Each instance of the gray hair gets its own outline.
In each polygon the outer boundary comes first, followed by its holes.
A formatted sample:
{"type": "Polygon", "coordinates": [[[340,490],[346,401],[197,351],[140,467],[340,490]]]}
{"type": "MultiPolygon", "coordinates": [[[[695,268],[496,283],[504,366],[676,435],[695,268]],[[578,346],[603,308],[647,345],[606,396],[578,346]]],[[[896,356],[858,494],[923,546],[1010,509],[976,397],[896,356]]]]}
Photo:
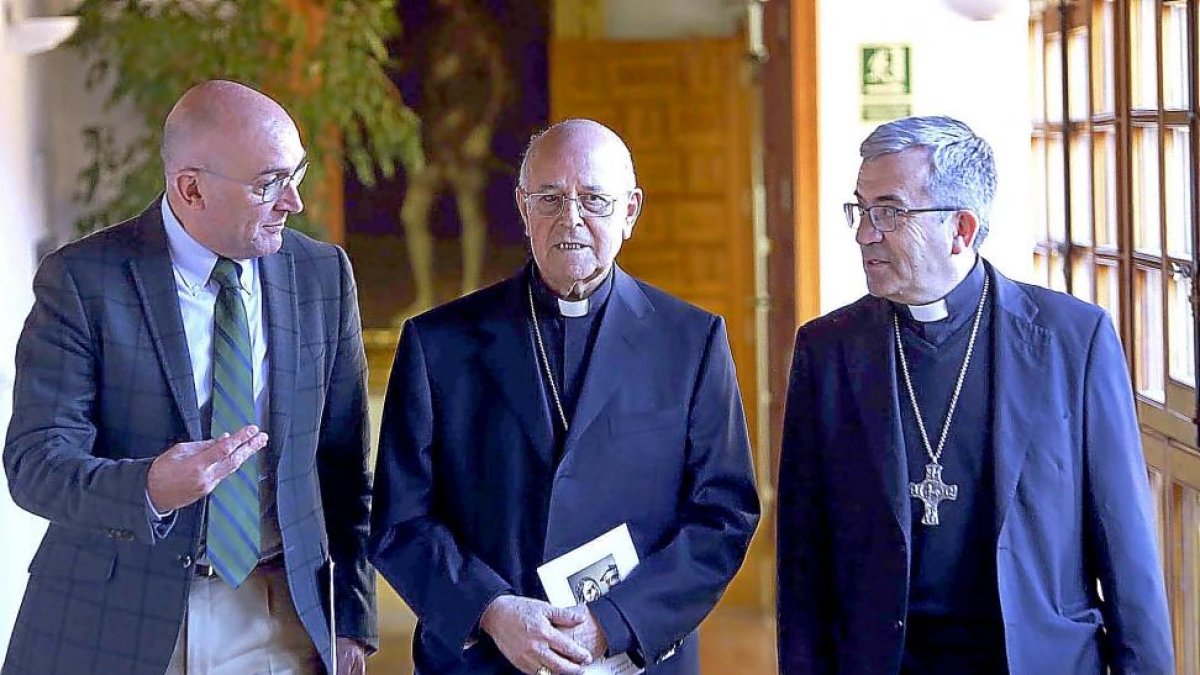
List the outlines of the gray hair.
{"type": "Polygon", "coordinates": [[[883,124],[874,130],[860,146],[860,156],[866,161],[912,148],[926,148],[930,154],[930,168],[926,192],[941,206],[961,207],[973,211],[978,218],[979,226],[973,245],[977,250],[989,232],[991,211],[997,183],[995,164],[992,147],[962,122],[946,116],[906,117],[883,124]]]}

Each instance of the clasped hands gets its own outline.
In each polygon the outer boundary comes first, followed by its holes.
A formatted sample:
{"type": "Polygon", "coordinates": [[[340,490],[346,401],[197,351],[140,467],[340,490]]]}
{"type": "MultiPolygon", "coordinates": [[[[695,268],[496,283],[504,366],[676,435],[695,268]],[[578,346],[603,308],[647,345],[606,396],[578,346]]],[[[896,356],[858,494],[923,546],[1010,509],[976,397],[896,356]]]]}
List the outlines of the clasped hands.
{"type": "Polygon", "coordinates": [[[489,635],[505,658],[517,668],[528,675],[543,675],[547,671],[555,675],[579,675],[584,672],[584,667],[603,656],[607,648],[607,640],[603,630],[586,606],[580,605],[568,608],[559,608],[539,600],[511,595],[501,595],[489,604],[480,621],[480,629],[489,635]]]}

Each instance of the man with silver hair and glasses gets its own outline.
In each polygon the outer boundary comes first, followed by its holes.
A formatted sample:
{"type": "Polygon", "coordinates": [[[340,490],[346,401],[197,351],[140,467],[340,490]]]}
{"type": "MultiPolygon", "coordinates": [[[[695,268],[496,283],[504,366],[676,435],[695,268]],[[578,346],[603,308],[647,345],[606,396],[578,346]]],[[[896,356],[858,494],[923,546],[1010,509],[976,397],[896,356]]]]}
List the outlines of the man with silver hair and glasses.
{"type": "Polygon", "coordinates": [[[1009,280],[976,253],[987,232],[996,182],[992,148],[963,123],[946,117],[912,117],[880,125],[863,144],[855,200],[844,207],[859,246],[870,295],[800,328],[797,334],[787,402],[779,479],[778,566],[779,663],[782,675],[818,673],[1032,674],[1173,673],[1172,645],[1162,571],[1127,367],[1112,322],[1101,309],[1063,294],[1009,280]]]}

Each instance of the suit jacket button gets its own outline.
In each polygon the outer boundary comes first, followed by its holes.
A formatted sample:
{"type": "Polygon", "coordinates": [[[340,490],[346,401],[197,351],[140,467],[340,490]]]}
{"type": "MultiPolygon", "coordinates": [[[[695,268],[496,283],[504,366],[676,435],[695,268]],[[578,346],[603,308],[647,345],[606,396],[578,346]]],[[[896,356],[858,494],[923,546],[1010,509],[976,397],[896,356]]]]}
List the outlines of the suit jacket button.
{"type": "Polygon", "coordinates": [[[194,562],[192,557],[188,554],[184,554],[178,558],[183,568],[189,568],[193,566],[194,562]]]}
{"type": "Polygon", "coordinates": [[[903,629],[904,625],[904,621],[902,620],[896,620],[894,623],[894,629],[899,630],[903,629]]]}

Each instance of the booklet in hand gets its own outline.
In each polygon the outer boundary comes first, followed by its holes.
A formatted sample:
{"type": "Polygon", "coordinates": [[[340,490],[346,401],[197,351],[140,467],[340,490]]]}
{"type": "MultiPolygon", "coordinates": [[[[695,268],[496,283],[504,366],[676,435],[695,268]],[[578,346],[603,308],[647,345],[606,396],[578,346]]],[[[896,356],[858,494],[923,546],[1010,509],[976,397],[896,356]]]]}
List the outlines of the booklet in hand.
{"type": "MultiPolygon", "coordinates": [[[[628,576],[639,560],[626,524],[622,524],[602,535],[540,566],[537,571],[550,603],[559,607],[568,607],[593,601],[602,596],[628,576]]],[[[586,675],[635,675],[643,672],[626,655],[622,654],[595,662],[584,670],[586,675]]]]}

